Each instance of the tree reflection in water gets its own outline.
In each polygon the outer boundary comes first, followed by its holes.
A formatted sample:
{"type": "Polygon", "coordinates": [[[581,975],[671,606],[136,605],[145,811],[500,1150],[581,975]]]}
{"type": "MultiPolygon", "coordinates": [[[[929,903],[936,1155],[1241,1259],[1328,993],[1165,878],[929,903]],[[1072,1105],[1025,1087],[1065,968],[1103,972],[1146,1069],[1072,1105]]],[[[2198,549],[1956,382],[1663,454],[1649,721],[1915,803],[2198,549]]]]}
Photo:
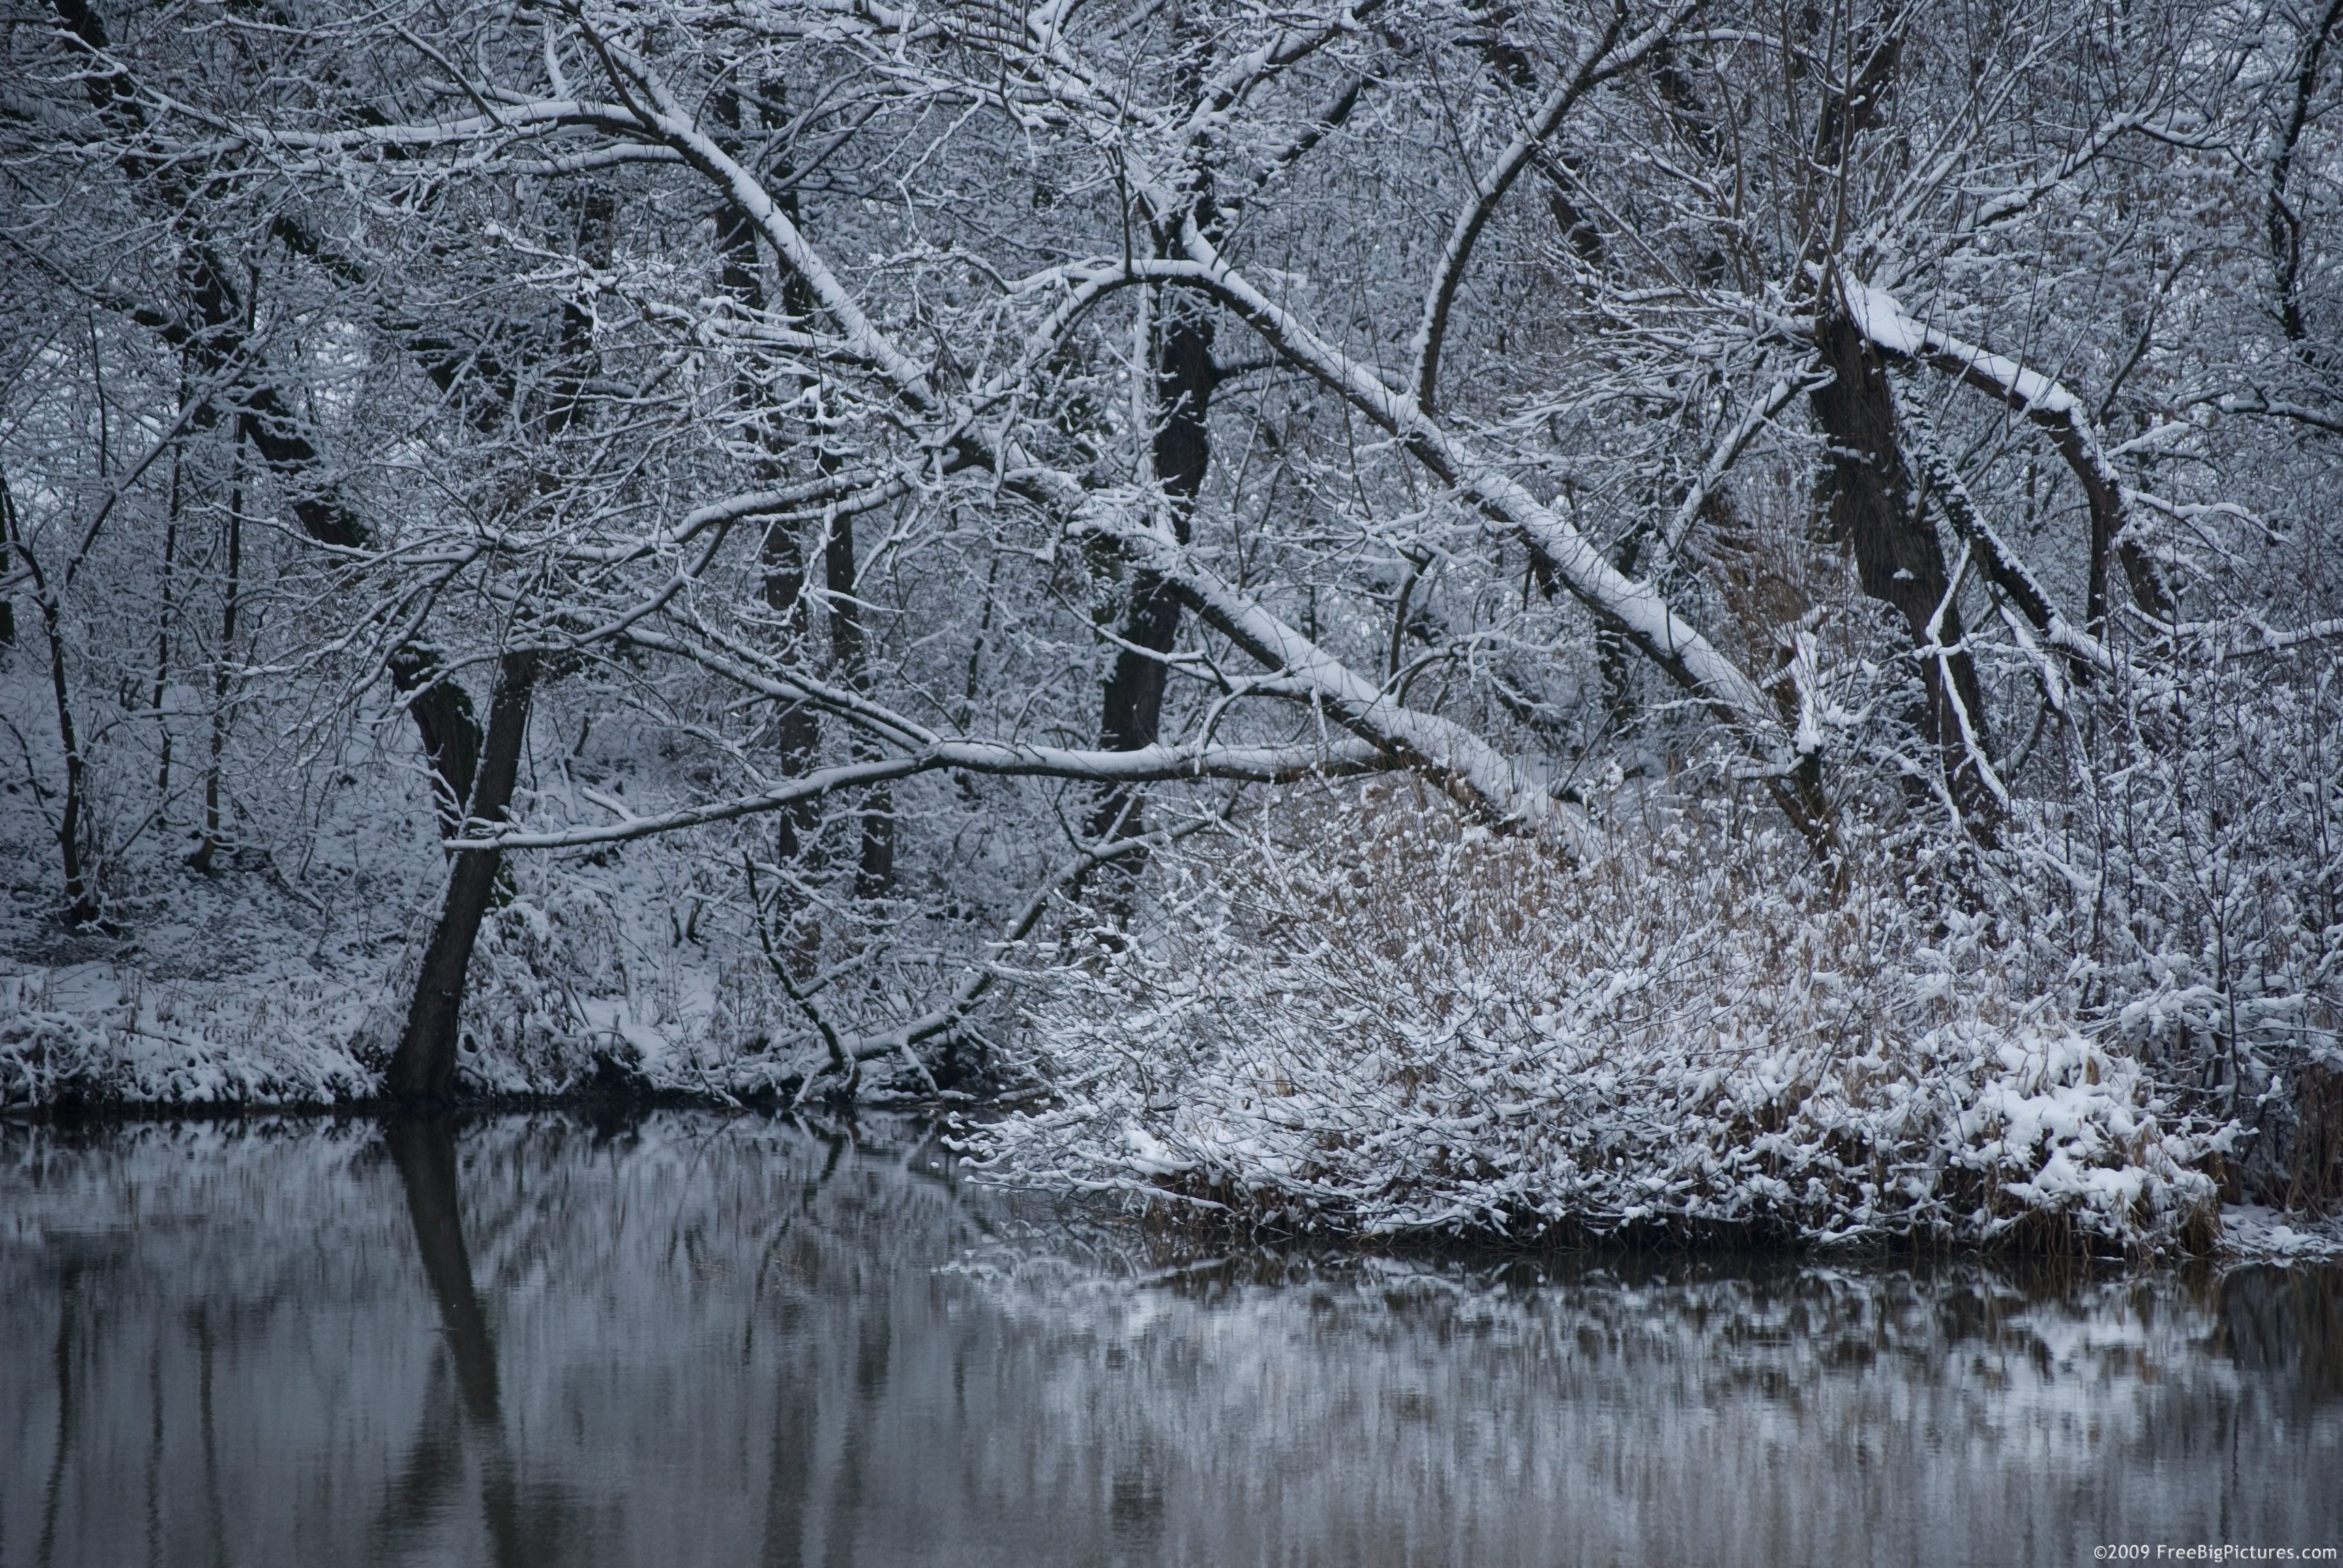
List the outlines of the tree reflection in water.
{"type": "Polygon", "coordinates": [[[468,1431],[480,1450],[477,1462],[481,1513],[499,1568],[556,1563],[560,1512],[558,1493],[548,1493],[525,1512],[516,1495],[515,1466],[501,1416],[495,1349],[473,1281],[458,1202],[458,1177],[452,1118],[443,1113],[395,1116],[384,1127],[384,1140],[403,1184],[417,1250],[437,1305],[461,1402],[448,1398],[444,1360],[434,1358],[421,1423],[382,1509],[370,1543],[379,1559],[397,1561],[413,1535],[441,1513],[466,1470],[463,1436],[468,1431]]]}
{"type": "Polygon", "coordinates": [[[1179,1258],[1116,1226],[1069,1227],[959,1187],[915,1128],[813,1129],[762,1119],[668,1113],[598,1124],[568,1117],[0,1129],[0,1563],[1285,1563],[2083,1562],[2102,1540],[2343,1545],[2343,1273],[2302,1267],[2133,1274],[1767,1260],[1562,1260],[1495,1268],[1282,1257],[1179,1258]]]}

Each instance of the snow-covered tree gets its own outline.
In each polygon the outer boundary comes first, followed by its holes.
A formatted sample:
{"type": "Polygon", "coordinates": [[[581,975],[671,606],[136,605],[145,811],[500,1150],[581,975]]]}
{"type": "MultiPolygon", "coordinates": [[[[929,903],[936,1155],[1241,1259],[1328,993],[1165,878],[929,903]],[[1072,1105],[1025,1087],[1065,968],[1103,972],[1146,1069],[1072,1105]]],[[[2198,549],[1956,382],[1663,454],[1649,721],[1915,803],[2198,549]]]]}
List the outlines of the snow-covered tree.
{"type": "Polygon", "coordinates": [[[1007,1022],[982,1010],[1006,953],[1080,905],[1144,948],[1182,835],[1347,774],[1411,770],[1474,821],[1597,864],[1630,800],[1787,831],[1825,890],[1854,897],[1884,855],[1912,908],[2011,922],[1996,962],[2218,1112],[2253,1121],[2265,1183],[2295,1170],[2297,1087],[2333,1070],[2338,987],[2337,456],[2331,12],[2259,4],[1499,3],[876,5],[868,0],[121,7],[63,1],[11,21],[0,132],[10,336],[0,397],[15,636],[5,701],[65,913],[85,922],[176,834],[202,869],[242,844],[311,845],[358,751],[398,760],[410,842],[447,876],[387,1070],[397,1092],[444,1095],[458,1070],[465,986],[498,964],[498,888],[558,888],[621,846],[655,840],[690,917],[715,907],[768,1028],[744,1084],[848,1084],[878,1059],[927,1080],[1007,1022]],[[647,766],[622,797],[593,734],[647,766]]]}

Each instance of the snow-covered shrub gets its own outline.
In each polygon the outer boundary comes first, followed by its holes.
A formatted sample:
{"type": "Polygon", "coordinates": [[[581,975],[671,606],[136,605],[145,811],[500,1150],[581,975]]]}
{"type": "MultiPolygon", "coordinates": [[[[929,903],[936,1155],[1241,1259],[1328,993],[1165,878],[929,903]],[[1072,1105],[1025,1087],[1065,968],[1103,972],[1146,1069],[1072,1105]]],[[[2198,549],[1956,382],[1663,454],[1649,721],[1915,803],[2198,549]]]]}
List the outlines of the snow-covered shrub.
{"type": "Polygon", "coordinates": [[[327,1105],[370,1098],[378,1091],[378,1076],[345,1046],[364,1005],[351,987],[287,974],[236,981],[148,985],[136,972],[86,964],[70,970],[0,976],[0,1111],[18,1111],[60,1105],[228,1106],[327,1105]]]}
{"type": "Polygon", "coordinates": [[[1049,1107],[972,1131],[980,1168],[994,1178],[1172,1202],[1250,1226],[1385,1235],[1452,1232],[1518,1240],[1629,1231],[1778,1236],[1811,1241],[1980,1242],[2158,1251],[2207,1247],[2216,1231],[2214,1182],[2190,1166],[2224,1141],[2216,1129],[2179,1126],[2139,1065],[2012,990],[2005,933],[1993,920],[1945,910],[1893,879],[1892,859],[1857,836],[1837,877],[1792,841],[1651,801],[1621,800],[1577,849],[1463,825],[1441,800],[1403,786],[1271,813],[1168,857],[1153,927],[1055,975],[1031,1017],[1037,1067],[1055,1089],[1049,1107]]]}
{"type": "MultiPolygon", "coordinates": [[[[717,1070],[740,1051],[724,1001],[726,965],[683,931],[682,920],[700,917],[663,881],[689,863],[662,846],[641,851],[630,874],[580,877],[523,865],[511,895],[488,913],[473,959],[457,1074],[463,1092],[498,1096],[556,1095],[587,1090],[722,1096],[728,1091],[717,1070]]],[[[738,945],[738,932],[725,931],[728,947],[738,945]]]]}
{"type": "Polygon", "coordinates": [[[470,998],[458,1060],[459,1081],[470,1091],[509,1094],[554,1093],[571,1088],[588,1072],[598,1033],[618,1060],[630,1062],[639,1050],[616,1032],[631,980],[612,931],[609,913],[589,889],[554,889],[516,895],[485,919],[473,961],[470,998]],[[605,990],[615,990],[620,1000],[598,1020],[592,1002],[605,990]]]}
{"type": "Polygon", "coordinates": [[[2322,1086],[2343,1071],[2343,759],[2338,757],[2343,692],[2332,655],[2319,652],[2229,658],[2219,641],[2179,650],[2166,666],[2134,672],[2124,711],[2110,716],[2092,788],[2042,810],[2020,847],[2038,874],[2023,879],[2038,899],[2030,923],[2063,922],[2079,996],[2132,1050],[2183,1094],[2252,1127],[2239,1173],[2244,1196],[2289,1204],[2343,1197],[2343,1168],[2333,1151],[2343,1123],[2331,1125],[2322,1086]]]}

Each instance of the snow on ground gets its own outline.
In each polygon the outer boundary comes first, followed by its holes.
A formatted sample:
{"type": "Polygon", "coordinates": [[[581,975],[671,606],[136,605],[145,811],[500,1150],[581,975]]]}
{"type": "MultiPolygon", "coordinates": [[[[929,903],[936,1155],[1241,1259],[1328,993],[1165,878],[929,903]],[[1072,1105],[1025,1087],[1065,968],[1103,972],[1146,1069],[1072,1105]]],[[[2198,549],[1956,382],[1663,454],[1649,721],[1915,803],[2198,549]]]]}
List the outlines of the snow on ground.
{"type": "Polygon", "coordinates": [[[2287,1213],[2264,1205],[2228,1204],[2221,1210],[2221,1253],[2240,1261],[2310,1261],[2343,1259],[2343,1215],[2323,1219],[2287,1213]]]}
{"type": "Polygon", "coordinates": [[[224,982],[158,979],[120,962],[85,962],[0,975],[0,1107],[21,1108],[73,1101],[197,1107],[331,1103],[369,1098],[376,1092],[379,1074],[351,1050],[369,1009],[365,989],[321,977],[297,960],[264,968],[224,982]]]}
{"type": "MultiPolygon", "coordinates": [[[[353,746],[349,767],[309,821],[291,823],[256,807],[234,816],[239,838],[201,872],[186,864],[187,804],[179,806],[182,832],[154,831],[105,865],[106,928],[68,932],[58,924],[54,837],[29,789],[0,791],[0,882],[14,894],[0,910],[0,1111],[72,1102],[207,1108],[344,1103],[375,1098],[444,886],[445,863],[416,771],[353,746]]],[[[509,895],[485,922],[474,967],[458,1086],[476,1095],[555,1095],[608,1081],[718,1101],[795,1081],[811,1057],[801,1020],[785,1016],[728,896],[681,844],[653,840],[578,855],[515,858],[509,895]]],[[[579,782],[635,793],[670,788],[653,749],[607,724],[593,745],[563,756],[557,741],[523,771],[532,802],[551,812],[573,809],[579,782]]]]}
{"type": "MultiPolygon", "coordinates": [[[[1560,866],[1518,842],[1354,818],[1329,821],[1302,853],[1264,845],[1163,865],[1162,917],[1140,944],[1049,972],[1031,1017],[1053,1101],[977,1134],[1001,1179],[1196,1202],[1274,1229],[1530,1235],[1564,1229],[1755,1228],[1824,1243],[1928,1237],[2167,1251],[2212,1243],[2212,1181],[2194,1168],[2221,1138],[2177,1116],[2136,1061],[2006,992],[1982,927],[1918,935],[1910,910],[1880,890],[1750,882],[1740,866],[1663,838],[1611,862],[1560,866]]],[[[117,872],[107,898],[113,932],[65,934],[44,916],[39,839],[17,837],[8,868],[18,898],[0,923],[0,1111],[75,1102],[216,1108],[348,1103],[374,1099],[440,890],[443,863],[413,780],[393,770],[340,794],[298,860],[252,841],[198,873],[160,845],[117,872]]],[[[720,887],[680,844],[659,840],[516,862],[511,894],[483,929],[459,1081],[472,1094],[541,1097],[612,1082],[716,1101],[788,1091],[816,1059],[720,887]]],[[[2232,1208],[2227,1246],[2242,1257],[2317,1255],[2332,1233],[2232,1208]]],[[[543,769],[541,784],[635,769],[619,740],[543,769]]]]}

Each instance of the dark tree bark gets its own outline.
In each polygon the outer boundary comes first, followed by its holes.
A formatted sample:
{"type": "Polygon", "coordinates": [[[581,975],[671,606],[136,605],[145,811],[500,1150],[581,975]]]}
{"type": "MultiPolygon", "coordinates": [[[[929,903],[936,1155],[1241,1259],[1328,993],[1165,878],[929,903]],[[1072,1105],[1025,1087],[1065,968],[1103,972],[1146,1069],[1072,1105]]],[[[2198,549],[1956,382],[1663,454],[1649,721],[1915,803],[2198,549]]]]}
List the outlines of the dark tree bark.
{"type": "MultiPolygon", "coordinates": [[[[456,852],[443,910],[424,958],[402,1037],[386,1077],[386,1092],[404,1101],[445,1101],[452,1091],[468,973],[481,922],[496,891],[503,862],[500,850],[469,849],[456,852]]],[[[528,731],[528,710],[542,663],[539,653],[526,649],[503,655],[465,820],[474,829],[505,820],[528,731]]],[[[588,414],[590,380],[596,364],[589,317],[574,303],[565,307],[557,353],[550,358],[548,397],[529,413],[545,436],[556,443],[588,414]]],[[[578,200],[578,250],[598,264],[607,264],[615,240],[617,206],[608,192],[588,186],[578,200]]],[[[437,688],[452,690],[452,683],[440,679],[437,688]]]]}
{"type": "MultiPolygon", "coordinates": [[[[1934,621],[1939,646],[1955,647],[1965,636],[1956,605],[1946,604],[1948,576],[1935,530],[1914,505],[1917,488],[1905,461],[1891,389],[1881,357],[1844,313],[1826,310],[1818,327],[1818,347],[1835,378],[1811,397],[1814,412],[1832,447],[1828,525],[1833,540],[1853,554],[1865,594],[1899,610],[1917,647],[1928,645],[1934,621]]],[[[1965,742],[1956,701],[1983,748],[1986,715],[1974,662],[1963,652],[1924,660],[1922,673],[1927,692],[1916,726],[1940,751],[1946,781],[1961,810],[1980,829],[1989,829],[1996,804],[1965,742]]]]}
{"type": "Polygon", "coordinates": [[[32,551],[23,542],[20,519],[5,474],[0,474],[0,546],[13,540],[31,578],[47,644],[53,699],[65,764],[65,785],[59,819],[58,840],[67,906],[64,918],[67,925],[83,925],[97,920],[99,913],[97,899],[83,859],[83,813],[85,792],[85,766],[74,722],[59,599],[32,551]]]}
{"type": "MultiPolygon", "coordinates": [[[[1919,492],[1907,466],[1885,360],[1834,297],[1836,285],[1826,226],[1821,226],[1806,261],[1823,281],[1815,307],[1816,349],[1835,378],[1811,395],[1811,408],[1830,447],[1827,529],[1834,542],[1853,556],[1865,595],[1896,608],[1917,647],[1929,646],[1933,623],[1937,646],[1956,647],[1965,634],[1957,606],[1946,602],[1948,577],[1936,532],[1917,505],[1919,492]]],[[[1936,748],[1946,789],[1975,834],[1990,840],[1999,809],[1964,734],[1963,716],[1981,754],[1986,739],[1986,715],[1973,660],[1964,652],[1923,659],[1924,697],[1914,727],[1936,748]]],[[[1855,136],[1883,123],[1901,60],[1905,35],[1900,6],[1892,1],[1851,40],[1850,74],[1825,87],[1814,134],[1814,158],[1824,168],[1844,168],[1855,136]]],[[[1819,762],[1796,782],[1796,797],[1821,801],[1819,762]]]]}
{"type": "Polygon", "coordinates": [[[2308,116],[2328,41],[2343,20],[2343,0],[2327,0],[2306,31],[2294,69],[2288,111],[2280,124],[2270,160],[2268,208],[2265,230],[2274,268],[2278,320],[2287,340],[2299,350],[2309,339],[2310,330],[2303,311],[2299,287],[2302,261],[2302,225],[2287,194],[2296,156],[2308,116]]]}
{"type": "MultiPolygon", "coordinates": [[[[867,689],[867,650],[858,599],[858,565],[850,515],[842,513],[831,518],[824,543],[824,568],[833,667],[856,691],[867,689]]],[[[866,790],[860,812],[855,886],[858,898],[884,897],[892,888],[894,863],[894,828],[890,790],[880,785],[866,790]]]]}
{"type": "MultiPolygon", "coordinates": [[[[778,519],[768,526],[761,546],[762,598],[778,621],[777,637],[782,645],[784,664],[797,665],[810,628],[805,601],[806,574],[802,550],[792,525],[778,519]]],[[[776,740],[786,774],[801,775],[813,766],[819,738],[817,716],[802,703],[783,703],[775,718],[776,740]]],[[[776,853],[784,863],[796,859],[809,840],[817,819],[817,803],[807,799],[779,811],[776,853]]]]}
{"type": "Polygon", "coordinates": [[[2091,527],[2087,589],[2086,624],[2095,636],[2107,636],[2113,564],[2120,564],[2135,606],[2157,620],[2170,620],[2175,613],[2174,604],[2151,558],[2137,540],[2123,537],[2126,509],[2121,495],[2085,445],[2078,415],[2070,410],[2064,423],[2049,427],[2053,441],[2085,494],[2091,527]]]}
{"type": "MultiPolygon", "coordinates": [[[[160,558],[160,606],[151,708],[156,725],[159,748],[156,790],[158,818],[167,828],[173,756],[173,737],[165,704],[171,668],[172,635],[177,612],[174,594],[178,532],[182,509],[182,453],[174,451],[160,558]]],[[[182,386],[180,395],[183,407],[187,389],[182,386]]],[[[0,573],[5,573],[5,562],[0,560],[0,573]]]]}
{"type": "MultiPolygon", "coordinates": [[[[1171,287],[1159,292],[1151,335],[1153,434],[1151,447],[1156,478],[1171,500],[1175,537],[1184,545],[1191,538],[1191,515],[1210,464],[1209,405],[1220,377],[1212,358],[1215,311],[1202,296],[1171,287]]],[[[1119,629],[1121,641],[1101,702],[1101,744],[1113,750],[1139,750],[1158,740],[1168,671],[1162,660],[1176,642],[1182,603],[1157,574],[1137,569],[1131,573],[1119,629]]],[[[1090,826],[1092,837],[1125,836],[1143,830],[1143,795],[1127,785],[1102,789],[1090,826]]],[[[1171,26],[1188,46],[1181,71],[1182,90],[1193,104],[1203,92],[1202,63],[1209,52],[1197,20],[1175,10],[1171,26]]],[[[1206,235],[1218,236],[1222,216],[1208,167],[1192,187],[1194,221],[1206,235]]],[[[1151,236],[1158,254],[1177,254],[1175,221],[1151,236]]],[[[1119,867],[1118,882],[1127,889],[1141,862],[1134,859],[1119,867]]]]}
{"type": "MultiPolygon", "coordinates": [[[[1212,361],[1213,321],[1207,303],[1176,289],[1165,292],[1154,337],[1154,396],[1157,421],[1151,448],[1156,475],[1172,503],[1173,528],[1181,543],[1189,540],[1192,506],[1202,487],[1210,462],[1209,405],[1219,377],[1212,361]]],[[[1101,744],[1113,750],[1139,750],[1158,740],[1167,671],[1161,658],[1175,646],[1182,603],[1156,573],[1133,571],[1118,633],[1123,641],[1102,696],[1101,744]]],[[[1132,787],[1120,786],[1103,790],[1090,828],[1094,837],[1141,831],[1141,796],[1132,787]]]]}
{"type": "Polygon", "coordinates": [[[1842,166],[1851,137],[1880,123],[1885,118],[1885,104],[1900,65],[1905,36],[1899,5],[1891,3],[1873,23],[1858,31],[1856,45],[1865,50],[1862,65],[1842,89],[1827,91],[1816,123],[1815,160],[1833,169],[1842,166]]]}
{"type": "MultiPolygon", "coordinates": [[[[462,999],[480,924],[493,897],[502,861],[500,850],[463,849],[455,854],[442,913],[426,951],[403,1034],[386,1078],[386,1093],[403,1101],[444,1101],[450,1098],[457,1060],[462,999]]],[[[540,657],[533,650],[508,654],[502,658],[468,819],[473,825],[491,825],[505,819],[516,779],[540,657]]]]}
{"type": "Polygon", "coordinates": [[[73,717],[58,604],[53,596],[41,591],[39,604],[49,650],[53,700],[65,763],[65,786],[58,821],[57,835],[67,907],[63,917],[68,926],[85,925],[99,919],[97,897],[83,859],[84,825],[82,818],[86,790],[86,767],[73,717]]]}
{"type": "Polygon", "coordinates": [[[242,553],[248,417],[239,419],[231,464],[229,500],[226,518],[226,573],[219,647],[214,662],[213,703],[202,833],[196,850],[187,858],[187,864],[198,871],[209,872],[220,840],[221,773],[228,725],[229,667],[237,634],[242,587],[242,553]]]}
{"type": "Polygon", "coordinates": [[[442,837],[452,837],[461,822],[463,802],[468,799],[475,781],[482,740],[478,722],[468,694],[453,680],[442,678],[442,666],[435,649],[411,643],[394,649],[387,664],[396,689],[408,696],[407,706],[433,770],[442,837]]]}

